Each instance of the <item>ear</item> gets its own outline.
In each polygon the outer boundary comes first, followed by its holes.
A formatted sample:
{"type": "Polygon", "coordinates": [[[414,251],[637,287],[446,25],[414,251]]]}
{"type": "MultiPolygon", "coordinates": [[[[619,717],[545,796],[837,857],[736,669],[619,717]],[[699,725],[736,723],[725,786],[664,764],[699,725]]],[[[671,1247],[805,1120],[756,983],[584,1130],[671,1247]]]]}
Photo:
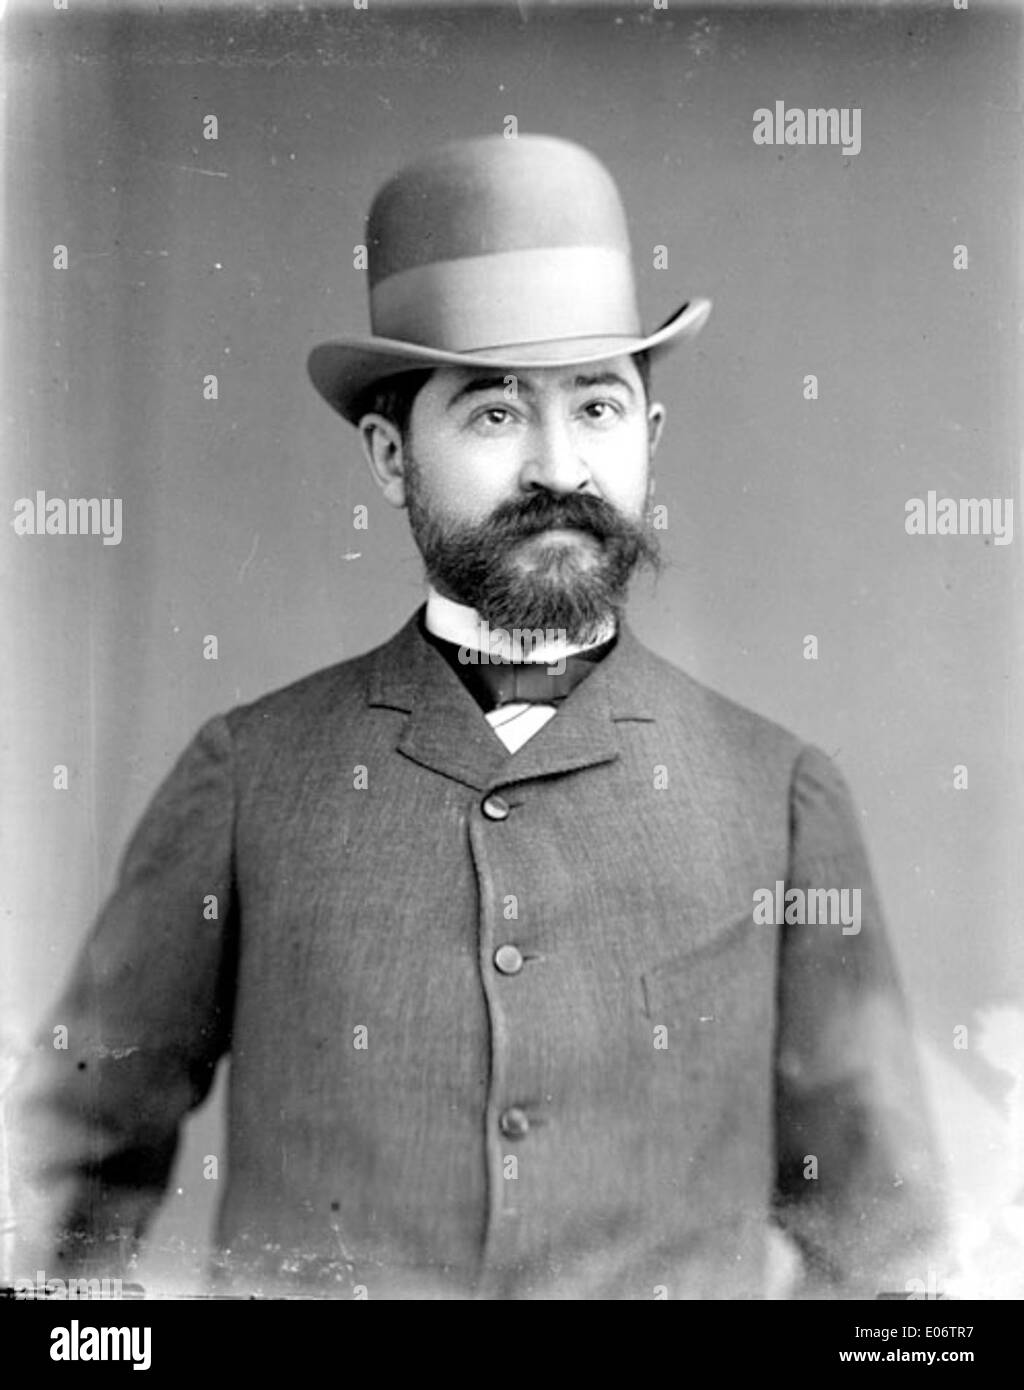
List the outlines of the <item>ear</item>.
{"type": "Polygon", "coordinates": [[[662,435],[666,416],[665,407],[659,402],[655,401],[650,404],[647,414],[647,423],[650,455],[653,456],[656,451],[662,435]]]}
{"type": "Polygon", "coordinates": [[[400,432],[392,422],[380,414],[370,413],[361,418],[358,425],[363,451],[372,474],[388,503],[398,508],[405,507],[405,463],[403,442],[400,432]]]}

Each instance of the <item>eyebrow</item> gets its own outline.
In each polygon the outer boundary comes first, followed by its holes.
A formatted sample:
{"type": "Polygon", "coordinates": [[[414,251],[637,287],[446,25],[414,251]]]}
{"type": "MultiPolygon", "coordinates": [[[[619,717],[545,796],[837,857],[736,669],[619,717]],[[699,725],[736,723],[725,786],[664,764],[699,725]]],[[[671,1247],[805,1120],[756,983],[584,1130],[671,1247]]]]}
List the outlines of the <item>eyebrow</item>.
{"type": "MultiPolygon", "coordinates": [[[[500,374],[475,377],[464,383],[447,401],[446,409],[450,410],[459,402],[471,395],[493,390],[504,391],[508,377],[517,375],[511,371],[500,374]]],[[[624,389],[633,400],[637,397],[633,386],[617,372],[606,371],[592,374],[577,374],[571,381],[571,389],[576,390],[604,386],[618,386],[624,389]]],[[[524,394],[532,394],[532,388],[527,381],[518,382],[518,390],[524,394]]],[[[564,387],[569,383],[564,379],[560,384],[564,387]]]]}

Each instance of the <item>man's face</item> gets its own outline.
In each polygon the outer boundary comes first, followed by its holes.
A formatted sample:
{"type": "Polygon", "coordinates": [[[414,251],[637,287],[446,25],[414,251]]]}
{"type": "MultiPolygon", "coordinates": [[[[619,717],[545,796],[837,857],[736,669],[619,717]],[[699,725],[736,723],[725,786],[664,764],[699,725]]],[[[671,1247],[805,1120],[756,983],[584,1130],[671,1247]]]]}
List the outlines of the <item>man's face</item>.
{"type": "MultiPolygon", "coordinates": [[[[408,506],[411,527],[432,582],[445,595],[474,607],[493,627],[562,629],[570,642],[584,641],[623,606],[629,576],[640,561],[655,562],[657,549],[645,523],[652,479],[650,464],[664,412],[647,404],[642,379],[631,357],[623,356],[596,365],[519,371],[440,367],[416,396],[405,440],[392,428],[385,493],[395,504],[408,506]]],[[[386,446],[384,431],[367,451],[378,454],[386,446]]]]}

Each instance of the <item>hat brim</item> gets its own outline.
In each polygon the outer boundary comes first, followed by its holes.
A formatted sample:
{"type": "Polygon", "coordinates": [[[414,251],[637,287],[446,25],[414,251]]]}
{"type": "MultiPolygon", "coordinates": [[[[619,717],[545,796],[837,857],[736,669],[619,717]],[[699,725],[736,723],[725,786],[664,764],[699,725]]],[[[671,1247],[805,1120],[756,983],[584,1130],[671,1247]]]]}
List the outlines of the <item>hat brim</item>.
{"type": "Polygon", "coordinates": [[[447,365],[467,367],[547,368],[598,362],[622,355],[649,352],[656,355],[698,332],[708,318],[712,305],[708,299],[695,299],[686,303],[652,334],[642,338],[618,336],[576,338],[501,346],[468,353],[453,352],[387,338],[340,339],[320,344],[309,355],[306,366],[313,385],[326,402],[350,422],[357,425],[361,411],[360,402],[368,388],[385,378],[412,370],[447,365]]]}

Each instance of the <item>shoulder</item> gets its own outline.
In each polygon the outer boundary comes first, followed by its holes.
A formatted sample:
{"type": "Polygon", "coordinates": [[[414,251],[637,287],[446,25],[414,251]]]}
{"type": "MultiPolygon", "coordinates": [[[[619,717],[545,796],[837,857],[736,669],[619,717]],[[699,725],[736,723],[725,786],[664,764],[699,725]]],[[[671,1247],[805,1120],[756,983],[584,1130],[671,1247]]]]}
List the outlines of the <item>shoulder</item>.
{"type": "Polygon", "coordinates": [[[737,752],[745,751],[784,761],[795,762],[806,745],[799,735],[767,716],[729,697],[693,676],[632,638],[630,658],[636,662],[638,682],[648,691],[655,718],[681,724],[684,735],[737,752]]]}
{"type": "Polygon", "coordinates": [[[233,733],[271,724],[304,722],[359,697],[364,693],[370,665],[378,649],[319,669],[284,686],[268,692],[251,702],[239,705],[228,711],[224,717],[233,733]]]}
{"type": "Polygon", "coordinates": [[[370,683],[375,672],[394,661],[397,649],[408,636],[408,626],[377,646],[359,655],[324,667],[226,712],[222,717],[232,737],[244,738],[262,734],[275,735],[292,728],[312,731],[326,722],[332,723],[339,717],[351,718],[355,711],[365,706],[370,683]]]}
{"type": "Polygon", "coordinates": [[[655,719],[674,728],[693,754],[706,763],[729,764],[752,773],[769,772],[774,783],[783,777],[789,784],[794,814],[811,815],[829,805],[849,815],[850,791],[840,769],[824,751],[778,721],[723,694],[647,648],[633,637],[632,658],[636,662],[638,683],[647,689],[655,719]]]}

